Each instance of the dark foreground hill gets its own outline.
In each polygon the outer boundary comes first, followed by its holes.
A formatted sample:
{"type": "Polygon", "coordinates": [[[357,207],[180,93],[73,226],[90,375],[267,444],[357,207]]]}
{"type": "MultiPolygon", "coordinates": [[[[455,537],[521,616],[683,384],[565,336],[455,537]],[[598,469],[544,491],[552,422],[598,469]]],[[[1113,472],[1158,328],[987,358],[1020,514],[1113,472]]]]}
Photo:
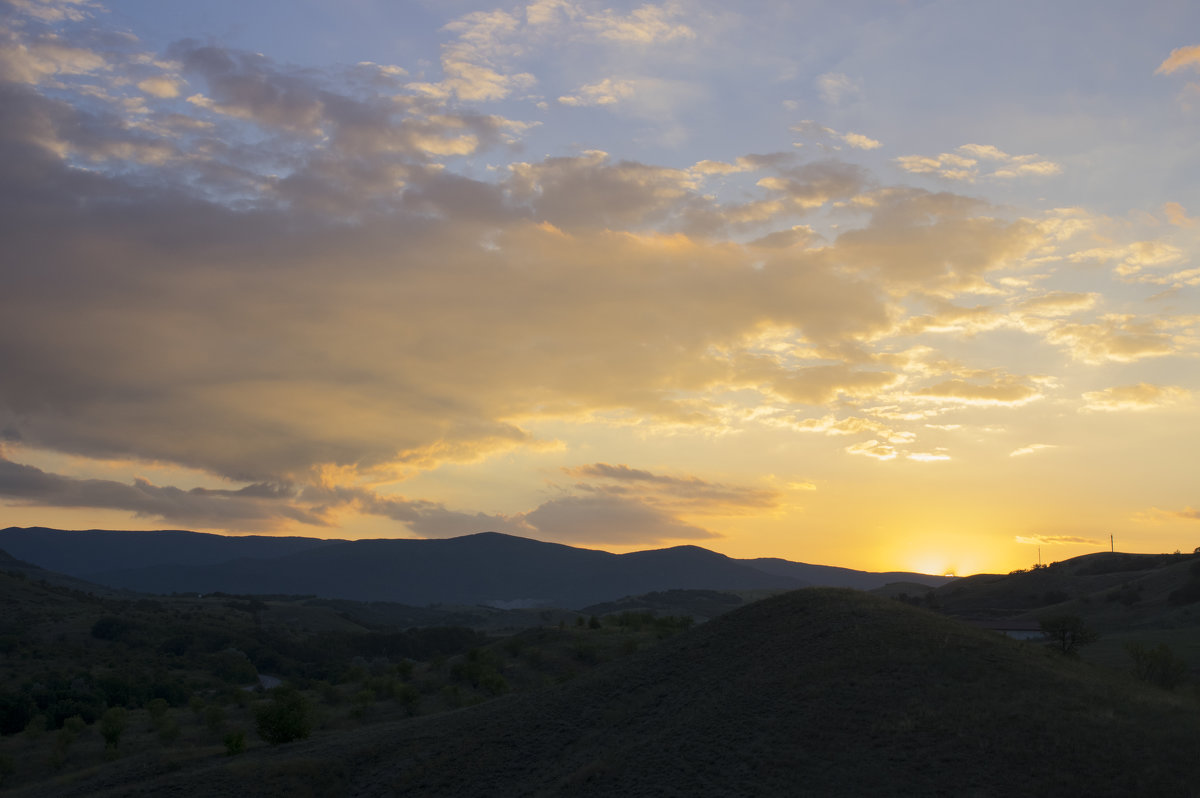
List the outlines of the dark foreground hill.
{"type": "Polygon", "coordinates": [[[0,548],[40,566],[113,587],[149,593],[309,594],[329,598],[425,605],[432,604],[577,608],[622,597],[672,589],[748,590],[789,589],[812,585],[874,587],[903,577],[936,586],[946,579],[912,574],[879,574],[776,560],[765,570],[751,560],[738,560],[693,545],[618,554],[486,532],[449,539],[391,539],[332,541],[303,538],[229,537],[177,531],[150,532],[80,531],[12,528],[0,531],[0,548]]]}
{"type": "Polygon", "coordinates": [[[800,590],[746,606],[675,638],[539,693],[509,696],[470,709],[336,734],[164,774],[164,763],[131,756],[62,788],[62,796],[459,796],[865,796],[869,795],[1054,796],[1198,795],[1200,783],[1194,766],[1200,719],[1194,697],[1160,692],[1106,671],[897,602],[848,590],[800,590]]]}

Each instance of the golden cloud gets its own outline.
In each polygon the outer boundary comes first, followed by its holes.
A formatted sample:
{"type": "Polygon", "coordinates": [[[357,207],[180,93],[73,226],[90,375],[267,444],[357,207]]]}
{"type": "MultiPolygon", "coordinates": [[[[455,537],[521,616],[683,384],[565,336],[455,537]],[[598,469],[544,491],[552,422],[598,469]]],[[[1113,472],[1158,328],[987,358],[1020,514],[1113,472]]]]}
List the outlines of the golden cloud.
{"type": "Polygon", "coordinates": [[[918,398],[944,402],[979,405],[994,405],[1019,406],[1041,398],[1042,394],[1036,387],[1011,376],[1005,376],[984,384],[971,383],[960,379],[952,379],[915,391],[912,395],[918,398]]]}
{"type": "Polygon", "coordinates": [[[1053,291],[1023,301],[1016,305],[1016,310],[1020,312],[1040,316],[1065,316],[1081,311],[1090,309],[1096,305],[1099,298],[1099,294],[1057,291],[1053,291]]]}
{"type": "Polygon", "coordinates": [[[1155,71],[1155,74],[1170,74],[1187,67],[1200,68],[1200,45],[1193,45],[1174,49],[1155,71]]]}
{"type": "Polygon", "coordinates": [[[897,456],[897,452],[895,448],[885,443],[873,439],[863,442],[853,444],[845,449],[848,454],[860,455],[883,461],[894,460],[897,456]]]}
{"type": "Polygon", "coordinates": [[[1009,456],[1014,457],[1023,456],[1034,453],[1038,451],[1057,447],[1053,444],[1047,444],[1035,443],[1024,447],[1019,448],[1010,452],[1009,456]]]}
{"type": "Polygon", "coordinates": [[[1118,386],[1083,394],[1084,405],[1080,410],[1087,411],[1114,412],[1125,411],[1143,411],[1181,403],[1191,399],[1191,392],[1181,387],[1168,385],[1163,386],[1146,383],[1138,383],[1133,385],[1118,386]]]}
{"type": "Polygon", "coordinates": [[[1100,541],[1092,538],[1068,535],[1049,535],[1036,534],[1032,535],[1018,535],[1014,537],[1015,542],[1027,545],[1099,545],[1100,541]]]}
{"type": "Polygon", "coordinates": [[[971,182],[980,177],[1011,178],[1026,176],[1050,176],[1062,173],[1061,165],[1034,155],[1010,155],[992,145],[967,144],[959,146],[955,152],[931,156],[913,155],[896,157],[893,161],[904,171],[916,174],[932,174],[946,179],[971,182]],[[989,171],[981,169],[980,161],[995,162],[989,171]]]}
{"type": "Polygon", "coordinates": [[[1127,315],[1110,315],[1102,318],[1099,322],[1088,324],[1064,324],[1048,330],[1047,337],[1051,342],[1065,346],[1074,359],[1089,363],[1101,363],[1106,361],[1131,362],[1145,358],[1169,355],[1175,351],[1172,336],[1162,331],[1161,323],[1154,321],[1139,321],[1127,315]]]}

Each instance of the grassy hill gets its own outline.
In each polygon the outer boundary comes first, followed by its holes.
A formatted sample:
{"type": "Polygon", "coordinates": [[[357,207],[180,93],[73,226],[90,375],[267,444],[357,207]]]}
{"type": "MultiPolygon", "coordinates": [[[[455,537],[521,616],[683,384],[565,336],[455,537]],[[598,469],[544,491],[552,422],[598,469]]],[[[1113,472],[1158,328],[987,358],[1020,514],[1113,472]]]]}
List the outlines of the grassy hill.
{"type": "Polygon", "coordinates": [[[956,616],[979,619],[1009,618],[1032,621],[1052,615],[1075,615],[1100,634],[1098,641],[1081,652],[1085,658],[1114,667],[1126,667],[1130,661],[1125,649],[1130,643],[1148,646],[1167,645],[1189,664],[1193,674],[1200,675],[1200,554],[1137,554],[1101,552],[1006,575],[976,575],[925,593],[913,588],[908,598],[956,616]]]}
{"type": "Polygon", "coordinates": [[[1194,694],[1167,693],[1035,645],[1017,642],[902,602],[848,590],[808,588],[750,604],[675,637],[543,690],[504,697],[459,711],[315,736],[306,742],[261,749],[230,760],[165,765],[147,757],[130,757],[57,786],[61,796],[171,795],[188,796],[422,795],[433,796],[556,795],[590,796],[829,795],[1062,796],[1195,795],[1200,789],[1194,766],[1200,714],[1194,694]]]}

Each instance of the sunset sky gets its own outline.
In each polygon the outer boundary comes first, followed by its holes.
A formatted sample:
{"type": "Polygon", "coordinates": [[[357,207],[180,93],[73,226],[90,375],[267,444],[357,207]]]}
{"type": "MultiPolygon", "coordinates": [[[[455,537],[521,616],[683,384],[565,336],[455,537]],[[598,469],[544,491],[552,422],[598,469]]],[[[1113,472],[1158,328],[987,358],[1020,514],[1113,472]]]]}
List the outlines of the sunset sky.
{"type": "Polygon", "coordinates": [[[0,525],[217,531],[335,537],[447,537],[489,530],[618,552],[691,543],[737,557],[769,556],[873,570],[1004,571],[1101,550],[1192,551],[1200,540],[1200,4],[1189,2],[682,2],[291,0],[0,0],[0,525]]]}

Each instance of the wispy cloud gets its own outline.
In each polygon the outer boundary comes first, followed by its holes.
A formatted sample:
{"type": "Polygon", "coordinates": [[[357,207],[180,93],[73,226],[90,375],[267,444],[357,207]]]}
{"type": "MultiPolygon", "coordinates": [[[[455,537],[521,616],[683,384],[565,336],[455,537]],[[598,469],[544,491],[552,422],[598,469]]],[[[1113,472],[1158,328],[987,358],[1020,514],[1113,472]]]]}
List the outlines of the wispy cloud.
{"type": "Polygon", "coordinates": [[[1086,537],[1065,535],[1047,535],[1035,534],[1033,535],[1019,535],[1014,537],[1015,542],[1027,545],[1099,545],[1099,541],[1095,539],[1086,537]]]}
{"type": "Polygon", "coordinates": [[[966,144],[957,148],[955,152],[932,156],[916,155],[900,156],[893,160],[904,171],[915,174],[931,174],[945,179],[971,182],[980,178],[1009,178],[1058,175],[1062,172],[1062,165],[1034,154],[1024,155],[1011,155],[992,145],[966,144]]]}
{"type": "Polygon", "coordinates": [[[1169,56],[1155,69],[1155,74],[1170,74],[1185,68],[1191,68],[1200,70],[1200,45],[1191,45],[1172,50],[1169,56]]]}
{"type": "Polygon", "coordinates": [[[1132,385],[1118,386],[1083,394],[1084,405],[1081,410],[1096,412],[1145,411],[1187,402],[1191,397],[1191,392],[1178,386],[1163,386],[1146,383],[1140,383],[1132,385]]]}
{"type": "Polygon", "coordinates": [[[1055,444],[1046,444],[1036,443],[1013,450],[1009,454],[1010,457],[1016,457],[1031,454],[1041,450],[1056,448],[1055,444]]]}

